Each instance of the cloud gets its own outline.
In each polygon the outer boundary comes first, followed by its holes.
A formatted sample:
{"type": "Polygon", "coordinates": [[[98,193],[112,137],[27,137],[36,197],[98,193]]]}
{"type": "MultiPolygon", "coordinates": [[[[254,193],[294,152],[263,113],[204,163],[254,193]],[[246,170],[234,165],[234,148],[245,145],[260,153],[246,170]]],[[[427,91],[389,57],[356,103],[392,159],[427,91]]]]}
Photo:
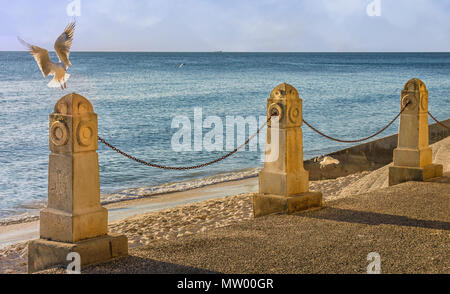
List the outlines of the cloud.
{"type": "MultiPolygon", "coordinates": [[[[198,0],[154,0],[150,1],[132,0],[82,0],[81,16],[77,18],[78,25],[73,50],[178,51],[208,51],[213,50],[236,51],[450,51],[450,42],[447,37],[450,24],[450,3],[443,0],[381,0],[382,12],[381,17],[368,17],[365,9],[372,0],[234,0],[220,1],[198,0]]],[[[66,15],[66,5],[71,1],[29,0],[5,1],[0,17],[0,35],[4,41],[0,46],[0,50],[16,50],[21,47],[10,37],[20,35],[27,40],[52,48],[54,40],[71,18],[66,15]]]]}

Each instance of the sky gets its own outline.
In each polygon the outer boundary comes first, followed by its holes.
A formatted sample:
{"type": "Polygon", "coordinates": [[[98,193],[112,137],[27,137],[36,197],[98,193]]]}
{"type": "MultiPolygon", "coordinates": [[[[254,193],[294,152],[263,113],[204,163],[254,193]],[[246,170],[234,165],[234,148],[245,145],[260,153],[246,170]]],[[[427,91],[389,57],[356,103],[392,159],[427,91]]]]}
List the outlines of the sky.
{"type": "Polygon", "coordinates": [[[147,0],[0,0],[0,51],[25,50],[17,40],[17,35],[32,44],[53,50],[53,43],[69,22],[75,18],[77,25],[72,51],[154,51],[158,52],[173,51],[183,52],[196,51],[277,52],[450,52],[450,1],[446,0],[147,0]]]}

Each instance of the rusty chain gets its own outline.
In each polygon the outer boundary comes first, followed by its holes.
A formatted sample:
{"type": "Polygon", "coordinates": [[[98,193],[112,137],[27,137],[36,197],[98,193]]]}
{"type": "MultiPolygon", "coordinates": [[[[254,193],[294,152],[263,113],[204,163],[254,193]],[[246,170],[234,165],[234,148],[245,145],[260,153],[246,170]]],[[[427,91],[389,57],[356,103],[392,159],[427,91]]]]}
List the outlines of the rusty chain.
{"type": "Polygon", "coordinates": [[[428,111],[428,115],[439,125],[445,128],[450,130],[450,127],[449,127],[445,125],[441,122],[439,121],[428,111]]]}
{"type": "Polygon", "coordinates": [[[105,145],[114,151],[134,161],[144,165],[156,168],[168,170],[187,170],[196,169],[208,166],[221,161],[229,157],[248,144],[254,137],[258,135],[261,131],[267,124],[270,119],[270,117],[259,129],[242,144],[236,148],[232,151],[214,160],[201,164],[190,166],[186,166],[178,167],[168,166],[152,163],[144,161],[124,152],[116,147],[112,145],[105,140],[98,136],[98,140],[105,145]]]}
{"type": "MultiPolygon", "coordinates": [[[[144,165],[156,168],[168,170],[187,170],[196,169],[208,166],[221,161],[229,157],[247,145],[253,138],[257,136],[270,120],[270,116],[267,121],[251,136],[242,144],[230,152],[214,160],[201,164],[190,166],[182,166],[178,167],[174,166],[167,166],[159,164],[148,162],[137,158],[125,152],[114,146],[99,136],[98,135],[98,140],[105,145],[114,151],[134,161],[144,165]]],[[[361,139],[355,140],[344,140],[331,137],[318,130],[311,125],[303,119],[303,122],[314,131],[323,136],[327,138],[338,142],[349,143],[353,143],[362,142],[372,138],[376,136],[381,133],[394,123],[403,112],[409,104],[409,101],[391,122],[387,124],[384,128],[372,135],[361,139]]],[[[429,115],[437,122],[443,126],[449,128],[439,122],[428,112],[429,115]]],[[[271,116],[275,116],[278,114],[274,114],[271,116]]]]}
{"type": "Polygon", "coordinates": [[[379,131],[372,135],[361,139],[355,140],[345,140],[334,138],[325,134],[312,126],[308,122],[303,119],[303,122],[314,131],[323,136],[329,139],[337,142],[346,143],[356,143],[365,141],[370,139],[378,135],[384,131],[394,123],[403,112],[410,103],[411,102],[409,102],[405,104],[405,105],[393,120],[389,123],[383,128],[379,131]]]}

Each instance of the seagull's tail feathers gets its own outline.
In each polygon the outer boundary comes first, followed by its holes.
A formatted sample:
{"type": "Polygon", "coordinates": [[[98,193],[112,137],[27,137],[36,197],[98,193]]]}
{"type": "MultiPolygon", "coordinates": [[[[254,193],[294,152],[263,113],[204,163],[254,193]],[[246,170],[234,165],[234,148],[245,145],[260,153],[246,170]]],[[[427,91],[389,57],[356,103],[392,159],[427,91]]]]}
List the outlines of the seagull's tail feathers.
{"type": "Polygon", "coordinates": [[[59,81],[58,80],[55,75],[53,78],[48,84],[47,86],[51,88],[57,88],[61,86],[61,84],[62,84],[66,83],[69,79],[70,78],[70,74],[65,73],[64,78],[59,81]]]}

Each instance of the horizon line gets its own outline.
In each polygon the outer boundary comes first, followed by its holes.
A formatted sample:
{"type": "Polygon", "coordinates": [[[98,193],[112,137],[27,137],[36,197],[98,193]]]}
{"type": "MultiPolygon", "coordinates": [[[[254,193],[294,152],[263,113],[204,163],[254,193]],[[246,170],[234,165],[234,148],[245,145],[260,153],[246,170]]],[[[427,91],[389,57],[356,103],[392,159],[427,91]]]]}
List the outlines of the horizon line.
{"type": "MultiPolygon", "coordinates": [[[[358,53],[450,53],[450,51],[218,51],[157,51],[146,51],[142,50],[128,51],[117,50],[119,51],[105,50],[71,50],[70,53],[121,53],[214,53],[218,54],[223,53],[281,53],[324,53],[328,54],[333,53],[337,54],[358,53]]],[[[0,52],[29,52],[26,50],[0,50],[0,52]]],[[[49,52],[56,52],[53,50],[49,50],[49,52]]]]}

